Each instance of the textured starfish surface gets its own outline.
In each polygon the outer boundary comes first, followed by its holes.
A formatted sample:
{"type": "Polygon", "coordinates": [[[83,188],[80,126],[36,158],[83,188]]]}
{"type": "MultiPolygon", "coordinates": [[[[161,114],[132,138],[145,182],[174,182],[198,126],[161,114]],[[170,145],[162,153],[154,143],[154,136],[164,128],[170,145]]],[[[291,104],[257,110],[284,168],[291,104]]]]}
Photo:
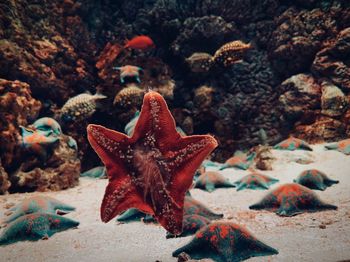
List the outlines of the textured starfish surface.
{"type": "Polygon", "coordinates": [[[278,179],[275,179],[265,175],[258,173],[251,173],[253,174],[249,174],[238,180],[234,183],[236,186],[238,191],[245,189],[260,189],[264,190],[265,189],[269,189],[269,186],[279,181],[278,179]]]}
{"type": "Polygon", "coordinates": [[[101,207],[101,220],[107,222],[123,211],[133,207],[143,212],[154,216],[165,229],[174,234],[180,234],[182,230],[183,207],[185,194],[192,184],[193,177],[196,170],[207,156],[217,145],[217,141],[212,137],[208,135],[182,136],[176,131],[175,122],[162,96],[156,92],[150,91],[145,94],[140,115],[131,137],[98,125],[89,125],[87,129],[89,142],[106,166],[109,181],[101,207]]]}
{"type": "Polygon", "coordinates": [[[0,245],[5,245],[13,243],[19,241],[24,240],[28,240],[33,241],[41,239],[46,239],[51,236],[57,232],[77,227],[80,223],[68,218],[53,214],[43,213],[35,213],[22,216],[18,218],[12,222],[5,228],[0,237],[0,245]]]}
{"type": "Polygon", "coordinates": [[[13,221],[19,217],[28,214],[37,212],[52,213],[50,214],[62,213],[64,214],[75,210],[75,208],[71,206],[53,198],[46,196],[37,196],[31,197],[26,199],[12,209],[13,213],[3,221],[6,223],[13,221]]]}
{"type": "Polygon", "coordinates": [[[242,154],[236,155],[226,160],[226,162],[221,166],[219,170],[221,170],[232,167],[244,170],[246,170],[250,167],[253,162],[256,155],[256,153],[254,152],[248,155],[242,154]]]}
{"type": "Polygon", "coordinates": [[[197,215],[205,217],[209,219],[210,220],[215,220],[223,218],[223,214],[219,214],[212,211],[208,208],[205,205],[189,196],[187,196],[185,197],[184,208],[184,215],[197,215]]]}
{"type": "Polygon", "coordinates": [[[350,155],[350,138],[348,139],[347,139],[340,141],[339,142],[328,145],[325,146],[326,149],[332,150],[336,150],[343,153],[347,155],[350,155]]]}
{"type": "Polygon", "coordinates": [[[183,237],[184,237],[195,234],[198,230],[204,226],[208,225],[211,221],[208,219],[202,216],[196,215],[185,215],[183,221],[183,230],[181,234],[177,236],[174,235],[168,232],[167,233],[166,238],[183,237]]]}
{"type": "Polygon", "coordinates": [[[320,171],[315,169],[310,169],[312,170],[306,170],[301,173],[294,181],[294,182],[302,185],[311,189],[322,190],[322,191],[326,189],[328,187],[333,185],[339,183],[339,181],[328,178],[327,175],[320,171]]]}
{"type": "Polygon", "coordinates": [[[93,168],[82,173],[81,174],[80,176],[82,177],[99,178],[105,178],[106,176],[106,168],[103,166],[98,166],[94,168],[93,168]]]}
{"type": "Polygon", "coordinates": [[[305,150],[313,151],[309,144],[302,140],[294,137],[289,137],[288,139],[284,140],[276,145],[275,144],[274,149],[284,150],[288,150],[293,151],[298,149],[305,150]]]}
{"type": "Polygon", "coordinates": [[[198,188],[203,189],[209,192],[213,192],[216,188],[225,187],[234,187],[236,186],[218,172],[210,171],[208,171],[199,176],[195,183],[195,188],[198,188]]]}
{"type": "Polygon", "coordinates": [[[186,245],[173,252],[173,256],[176,257],[183,252],[189,255],[193,259],[200,259],[209,258],[218,262],[231,262],[242,261],[252,257],[273,255],[278,254],[277,250],[265,244],[254,237],[250,232],[236,224],[225,222],[215,222],[217,223],[212,223],[204,227],[197,232],[192,240],[186,245]]]}
{"type": "MultiPolygon", "coordinates": [[[[133,118],[127,123],[124,129],[124,131],[128,136],[132,136],[132,134],[133,132],[139,117],[140,113],[140,111],[136,111],[133,118]]],[[[186,136],[186,133],[178,126],[176,126],[176,129],[178,133],[182,136],[186,136]]]]}
{"type": "Polygon", "coordinates": [[[325,210],[336,210],[337,208],[335,205],[327,204],[320,200],[314,192],[308,188],[301,185],[294,183],[282,185],[269,193],[258,203],[250,206],[249,208],[258,210],[263,209],[270,210],[281,216],[293,216],[305,212],[313,212],[325,210]]]}

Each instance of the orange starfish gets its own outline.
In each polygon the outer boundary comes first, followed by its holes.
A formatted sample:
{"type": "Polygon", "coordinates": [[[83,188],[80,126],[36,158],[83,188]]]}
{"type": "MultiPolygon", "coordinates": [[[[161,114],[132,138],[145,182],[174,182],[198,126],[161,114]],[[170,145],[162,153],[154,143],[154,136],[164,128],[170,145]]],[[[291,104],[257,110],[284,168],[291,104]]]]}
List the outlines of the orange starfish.
{"type": "Polygon", "coordinates": [[[89,125],[87,129],[89,142],[106,166],[109,181],[101,207],[101,218],[103,222],[107,222],[122,212],[130,208],[136,208],[145,213],[153,215],[163,227],[171,233],[176,235],[182,232],[183,209],[185,193],[191,186],[195,172],[207,155],[217,146],[217,142],[212,136],[206,135],[182,136],[176,131],[175,122],[162,96],[156,92],[150,91],[145,95],[139,119],[131,137],[98,125],[89,125]]]}

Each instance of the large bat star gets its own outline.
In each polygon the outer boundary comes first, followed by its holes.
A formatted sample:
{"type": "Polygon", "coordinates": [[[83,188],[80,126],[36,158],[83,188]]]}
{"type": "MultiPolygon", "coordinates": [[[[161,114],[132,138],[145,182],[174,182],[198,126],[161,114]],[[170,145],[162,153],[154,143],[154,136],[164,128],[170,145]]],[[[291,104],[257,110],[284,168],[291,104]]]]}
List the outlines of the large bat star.
{"type": "Polygon", "coordinates": [[[122,212],[130,208],[136,208],[145,213],[153,215],[164,228],[175,236],[182,232],[183,209],[185,193],[190,188],[196,170],[207,156],[217,147],[217,142],[212,136],[206,135],[181,136],[176,130],[175,122],[162,96],[156,92],[150,91],[145,94],[139,119],[131,137],[104,127],[90,124],[87,128],[89,142],[106,166],[109,181],[101,207],[101,218],[103,222],[108,222],[122,212]]]}

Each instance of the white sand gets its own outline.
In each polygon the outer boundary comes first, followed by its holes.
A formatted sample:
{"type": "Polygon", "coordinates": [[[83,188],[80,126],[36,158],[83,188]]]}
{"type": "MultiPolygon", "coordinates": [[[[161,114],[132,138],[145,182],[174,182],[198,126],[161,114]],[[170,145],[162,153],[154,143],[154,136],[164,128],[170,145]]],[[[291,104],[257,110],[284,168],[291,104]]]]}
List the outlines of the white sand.
{"type": "MultiPolygon", "coordinates": [[[[214,210],[225,214],[225,219],[247,227],[255,236],[267,244],[279,250],[279,254],[275,256],[253,258],[248,261],[337,261],[350,259],[350,157],[335,151],[324,151],[322,145],[316,145],[313,152],[299,151],[292,152],[284,151],[272,151],[277,158],[273,166],[275,170],[262,172],[267,175],[277,178],[281,182],[270,186],[274,188],[283,183],[291,182],[304,169],[316,168],[326,173],[330,178],[340,180],[339,184],[334,185],[323,192],[315,191],[324,201],[337,205],[339,210],[302,214],[291,218],[280,217],[271,212],[249,210],[248,206],[260,200],[268,192],[247,190],[236,192],[236,188],[220,189],[210,193],[196,189],[191,190],[193,197],[205,203],[214,210]],[[297,164],[288,160],[298,155],[308,156],[316,161],[308,165],[297,164]],[[325,229],[319,228],[321,224],[326,225],[325,229]]],[[[0,261],[141,261],[178,261],[170,255],[176,249],[189,241],[191,237],[172,239],[166,239],[164,229],[156,225],[148,225],[138,222],[127,224],[117,224],[114,220],[107,224],[101,222],[99,216],[99,209],[107,180],[92,180],[84,177],[78,187],[69,190],[58,192],[19,194],[0,196],[0,217],[6,211],[5,205],[9,203],[17,203],[28,196],[42,194],[48,195],[77,207],[77,211],[66,215],[81,222],[79,228],[57,233],[48,240],[41,240],[37,242],[20,242],[0,248],[0,261]]],[[[230,169],[226,169],[222,173],[233,182],[249,172],[230,169]]]]}

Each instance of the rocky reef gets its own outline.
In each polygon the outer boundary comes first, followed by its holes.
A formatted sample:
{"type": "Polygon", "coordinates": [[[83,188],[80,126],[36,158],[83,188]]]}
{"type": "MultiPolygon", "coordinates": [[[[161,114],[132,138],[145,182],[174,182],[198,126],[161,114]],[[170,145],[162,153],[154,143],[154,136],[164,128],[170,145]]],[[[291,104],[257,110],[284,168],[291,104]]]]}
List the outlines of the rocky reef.
{"type": "Polygon", "coordinates": [[[13,190],[20,191],[49,191],[47,190],[56,191],[66,189],[78,185],[78,182],[80,174],[80,161],[77,155],[77,149],[70,143],[72,138],[62,134],[58,142],[53,145],[52,152],[47,160],[44,162],[31,154],[24,158],[24,162],[20,166],[12,175],[12,180],[14,181],[13,190]]]}
{"type": "Polygon", "coordinates": [[[2,164],[5,169],[10,168],[12,163],[16,162],[20,157],[19,152],[18,141],[20,134],[20,130],[19,126],[26,126],[30,122],[36,119],[41,108],[41,102],[32,97],[32,93],[29,84],[17,80],[13,81],[2,79],[0,79],[0,153],[0,157],[2,164]]]}
{"type": "MultiPolygon", "coordinates": [[[[101,124],[121,131],[139,109],[141,93],[150,87],[159,92],[165,97],[179,126],[188,134],[212,133],[219,140],[220,145],[213,155],[216,160],[227,159],[235,149],[246,149],[259,144],[274,144],[291,134],[310,142],[333,141],[350,136],[350,7],[347,0],[300,1],[278,0],[248,1],[207,0],[203,1],[185,0],[107,1],[102,4],[98,1],[76,0],[53,1],[41,0],[3,0],[0,5],[0,79],[0,122],[0,157],[5,171],[11,178],[21,160],[15,142],[20,131],[19,125],[25,126],[40,116],[54,116],[69,98],[86,91],[102,93],[108,97],[94,114],[84,122],[62,126],[64,132],[77,140],[83,171],[98,165],[98,159],[87,144],[85,127],[87,123],[101,124]],[[241,61],[226,67],[218,65],[205,70],[192,70],[186,60],[195,53],[206,53],[209,58],[224,44],[238,39],[252,45],[241,61]],[[141,83],[134,89],[120,81],[118,71],[112,68],[126,65],[138,66],[143,69],[140,73],[141,83]],[[124,49],[124,40],[142,34],[150,36],[156,45],[154,50],[146,52],[124,49]]],[[[6,181],[6,175],[0,175],[0,180],[6,181]]]]}

